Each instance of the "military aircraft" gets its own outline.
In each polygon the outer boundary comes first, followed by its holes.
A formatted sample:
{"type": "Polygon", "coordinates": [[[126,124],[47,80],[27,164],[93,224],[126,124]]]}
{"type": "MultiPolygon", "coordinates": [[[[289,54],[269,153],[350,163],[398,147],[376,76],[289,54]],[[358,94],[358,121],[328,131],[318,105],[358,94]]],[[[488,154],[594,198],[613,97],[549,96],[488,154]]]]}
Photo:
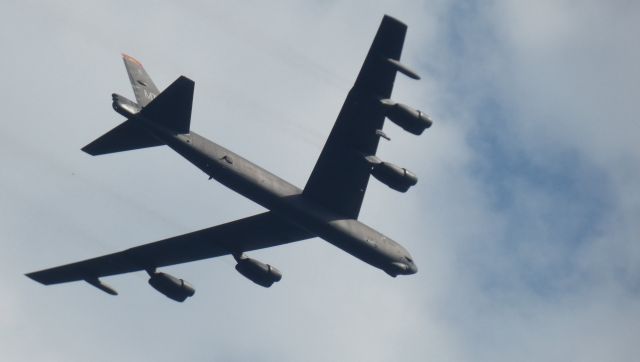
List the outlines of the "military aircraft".
{"type": "Polygon", "coordinates": [[[306,185],[302,190],[223,147],[190,130],[190,122],[194,82],[182,75],[162,92],[158,90],[140,63],[132,57],[122,54],[137,103],[113,93],[113,109],[128,119],[81,150],[91,155],[100,155],[163,145],[167,145],[201,170],[208,176],[269,210],[263,213],[209,228],[134,247],[123,251],[27,274],[31,279],[46,285],[83,280],[109,294],[116,295],[116,291],[101,281],[101,277],[144,270],[150,275],[149,284],[168,298],[181,302],[196,292],[188,282],[157,270],[161,267],[231,254],[235,258],[237,271],[258,285],[269,287],[283,277],[280,271],[272,266],[246,256],[245,252],[318,237],[392,276],[414,274],[417,268],[409,252],[398,243],[357,220],[370,175],[397,191],[404,192],[417,183],[417,177],[410,171],[379,159],[375,155],[380,138],[389,139],[382,129],[386,117],[408,132],[418,135],[433,124],[428,116],[403,104],[389,100],[397,71],[418,80],[417,74],[399,62],[407,28],[405,24],[389,16],[384,16],[354,85],[350,91],[306,185]]]}

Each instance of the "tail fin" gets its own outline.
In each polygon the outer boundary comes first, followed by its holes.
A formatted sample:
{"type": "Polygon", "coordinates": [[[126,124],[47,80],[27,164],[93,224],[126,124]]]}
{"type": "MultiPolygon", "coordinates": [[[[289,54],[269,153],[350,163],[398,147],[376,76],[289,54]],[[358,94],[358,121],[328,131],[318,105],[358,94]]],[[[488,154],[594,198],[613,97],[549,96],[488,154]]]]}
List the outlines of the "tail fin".
{"type": "Polygon", "coordinates": [[[157,88],[139,61],[132,57],[126,54],[122,54],[124,63],[138,104],[142,107],[144,107],[154,99],[159,93],[157,88]]]}
{"type": "MultiPolygon", "coordinates": [[[[114,95],[114,108],[119,113],[129,117],[129,119],[83,148],[82,150],[91,155],[99,155],[163,145],[163,142],[146,129],[145,123],[151,123],[166,128],[169,132],[178,134],[189,132],[194,88],[194,82],[182,75],[161,93],[154,92],[148,103],[143,102],[138,104],[127,100],[123,96],[114,95]],[[139,105],[143,107],[140,111],[139,105]]],[[[140,98],[138,93],[144,94],[143,90],[155,87],[139,62],[131,57],[124,55],[125,63],[138,101],[145,98],[140,98]],[[142,75],[144,88],[135,88],[142,75]]]]}

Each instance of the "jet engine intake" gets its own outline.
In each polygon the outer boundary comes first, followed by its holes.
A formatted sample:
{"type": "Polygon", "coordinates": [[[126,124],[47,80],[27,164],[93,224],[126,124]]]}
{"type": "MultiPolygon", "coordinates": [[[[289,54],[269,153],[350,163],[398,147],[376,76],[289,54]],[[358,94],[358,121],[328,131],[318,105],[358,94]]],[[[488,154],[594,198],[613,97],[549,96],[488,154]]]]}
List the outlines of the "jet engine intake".
{"type": "Polygon", "coordinates": [[[274,283],[280,281],[282,277],[282,273],[276,268],[268,264],[265,264],[257,260],[243,256],[236,257],[237,263],[235,268],[239,273],[255,283],[266,288],[270,287],[274,283]]]}
{"type": "Polygon", "coordinates": [[[394,190],[405,193],[411,186],[416,184],[418,180],[415,174],[405,168],[400,167],[391,163],[381,161],[378,163],[373,163],[372,166],[371,175],[394,190]]]}
{"type": "Polygon", "coordinates": [[[185,301],[189,297],[193,296],[195,294],[195,290],[192,285],[182,279],[180,279],[168,274],[160,272],[149,273],[151,278],[147,281],[152,287],[169,298],[176,301],[181,302],[185,301]]]}
{"type": "Polygon", "coordinates": [[[405,130],[415,135],[420,135],[423,131],[431,126],[433,122],[427,115],[420,111],[401,103],[397,103],[389,99],[385,99],[380,102],[386,110],[386,117],[405,130]]]}
{"type": "Polygon", "coordinates": [[[139,112],[141,109],[138,104],[130,100],[123,96],[114,93],[112,96],[113,101],[112,105],[114,110],[125,117],[130,118],[139,112]]]}

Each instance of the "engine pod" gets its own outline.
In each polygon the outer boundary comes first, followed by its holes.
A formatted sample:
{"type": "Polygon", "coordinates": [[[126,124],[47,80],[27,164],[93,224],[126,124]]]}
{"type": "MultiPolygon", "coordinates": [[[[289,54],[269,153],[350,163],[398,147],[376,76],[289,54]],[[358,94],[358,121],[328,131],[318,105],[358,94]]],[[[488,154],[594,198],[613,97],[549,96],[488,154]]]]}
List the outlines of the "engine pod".
{"type": "Polygon", "coordinates": [[[183,280],[162,272],[156,272],[151,274],[150,278],[148,282],[152,287],[169,298],[178,302],[182,302],[195,294],[195,290],[191,284],[183,280]]]}
{"type": "Polygon", "coordinates": [[[400,192],[406,192],[410,187],[415,185],[418,180],[416,175],[410,171],[388,162],[381,162],[372,165],[371,174],[373,176],[381,182],[393,189],[400,192]]]}
{"type": "Polygon", "coordinates": [[[266,288],[270,287],[274,283],[279,281],[283,278],[281,272],[276,268],[268,264],[265,264],[257,260],[245,257],[243,257],[238,259],[235,268],[239,273],[255,283],[266,288]]]}
{"type": "Polygon", "coordinates": [[[415,135],[420,135],[423,131],[431,126],[433,122],[427,115],[420,111],[401,103],[396,103],[388,99],[380,100],[382,106],[386,109],[385,113],[386,117],[406,131],[415,135]]]}

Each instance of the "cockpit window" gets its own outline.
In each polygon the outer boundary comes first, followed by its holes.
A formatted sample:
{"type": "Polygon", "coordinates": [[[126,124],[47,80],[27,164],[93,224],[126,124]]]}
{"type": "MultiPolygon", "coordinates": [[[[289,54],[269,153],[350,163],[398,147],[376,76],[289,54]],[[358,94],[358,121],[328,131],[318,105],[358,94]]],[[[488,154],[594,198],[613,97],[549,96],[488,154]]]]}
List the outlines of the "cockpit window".
{"type": "Polygon", "coordinates": [[[410,257],[406,256],[404,257],[408,262],[413,263],[413,261],[410,257]]]}

